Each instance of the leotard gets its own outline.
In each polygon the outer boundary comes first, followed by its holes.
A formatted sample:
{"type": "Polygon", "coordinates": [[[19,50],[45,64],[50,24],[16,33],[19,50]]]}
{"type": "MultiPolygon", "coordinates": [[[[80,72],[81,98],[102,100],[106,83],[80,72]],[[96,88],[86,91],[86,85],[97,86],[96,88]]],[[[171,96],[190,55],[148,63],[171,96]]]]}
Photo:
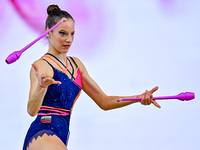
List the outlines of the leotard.
{"type": "MultiPolygon", "coordinates": [[[[81,77],[81,73],[76,63],[72,57],[71,56],[69,60],[68,56],[67,58],[70,63],[72,67],[72,74],[67,68],[66,66],[65,70],[67,71],[71,74],[71,78],[68,77],[64,72],[60,71],[52,66],[46,59],[42,59],[45,60],[52,68],[54,73],[53,78],[55,81],[59,81],[63,84],[53,84],[49,86],[48,87],[47,91],[42,104],[35,120],[31,124],[26,136],[24,142],[23,150],[26,150],[26,148],[32,140],[33,138],[37,139],[38,136],[42,136],[45,132],[48,135],[55,135],[59,137],[66,146],[67,146],[67,142],[69,137],[69,132],[70,116],[74,105],[81,92],[82,86],[81,77]],[[70,60],[71,59],[77,68],[77,75],[74,79],[74,68],[70,60]]],[[[48,53],[42,57],[48,57],[58,64],[59,65],[57,61],[55,61],[55,59],[59,61],[56,57],[48,53]],[[51,55],[52,57],[48,56],[51,55]],[[56,59],[51,58],[53,57],[56,59]]],[[[60,62],[61,64],[65,66],[65,65],[60,62]]]]}

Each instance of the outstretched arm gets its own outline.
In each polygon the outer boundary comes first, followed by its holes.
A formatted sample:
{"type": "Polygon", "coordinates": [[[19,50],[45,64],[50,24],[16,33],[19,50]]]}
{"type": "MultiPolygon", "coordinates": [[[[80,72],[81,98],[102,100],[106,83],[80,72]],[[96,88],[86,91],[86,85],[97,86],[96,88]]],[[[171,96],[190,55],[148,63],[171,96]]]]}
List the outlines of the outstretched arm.
{"type": "Polygon", "coordinates": [[[28,113],[32,116],[35,116],[39,110],[41,105],[42,105],[43,99],[46,93],[47,89],[48,86],[52,84],[61,84],[61,82],[59,81],[54,81],[56,80],[52,79],[53,73],[47,63],[42,60],[39,60],[32,64],[31,73],[30,71],[31,86],[29,95],[29,99],[27,109],[28,113]],[[39,69],[38,67],[39,65],[39,69]]]}
{"type": "Polygon", "coordinates": [[[106,95],[96,83],[89,75],[86,69],[79,59],[77,58],[75,58],[80,68],[81,72],[82,81],[83,89],[87,95],[89,95],[101,109],[106,110],[108,110],[123,107],[139,101],[121,101],[122,98],[142,98],[141,103],[141,104],[146,105],[150,105],[152,102],[156,107],[160,108],[160,106],[156,101],[152,100],[152,95],[158,88],[159,87],[154,87],[152,90],[148,91],[146,90],[143,94],[132,96],[126,96],[128,97],[122,96],[110,96],[106,95]]]}

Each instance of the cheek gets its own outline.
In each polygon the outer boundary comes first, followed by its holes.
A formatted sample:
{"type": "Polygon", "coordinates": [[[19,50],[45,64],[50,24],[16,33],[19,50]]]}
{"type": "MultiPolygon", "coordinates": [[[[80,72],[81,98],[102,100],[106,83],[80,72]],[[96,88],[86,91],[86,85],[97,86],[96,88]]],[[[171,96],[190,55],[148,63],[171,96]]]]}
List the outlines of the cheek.
{"type": "Polygon", "coordinates": [[[72,42],[74,40],[74,36],[72,36],[72,42]]]}
{"type": "Polygon", "coordinates": [[[65,39],[59,36],[57,36],[56,38],[55,36],[54,42],[58,44],[61,43],[62,43],[66,40],[65,39]]]}

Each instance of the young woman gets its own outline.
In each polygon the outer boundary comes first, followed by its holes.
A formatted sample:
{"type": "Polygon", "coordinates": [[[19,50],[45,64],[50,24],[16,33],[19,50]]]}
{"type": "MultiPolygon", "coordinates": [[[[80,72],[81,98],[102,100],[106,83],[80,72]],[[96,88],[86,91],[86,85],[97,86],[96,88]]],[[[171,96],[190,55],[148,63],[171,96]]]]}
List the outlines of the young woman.
{"type": "MultiPolygon", "coordinates": [[[[33,63],[30,73],[31,86],[30,90],[27,110],[30,115],[33,116],[37,115],[36,119],[34,120],[29,129],[25,138],[23,150],[40,150],[38,149],[47,150],[67,150],[66,147],[69,135],[69,127],[70,115],[74,105],[82,89],[83,89],[85,93],[89,95],[102,110],[109,110],[125,106],[137,102],[135,101],[121,101],[121,99],[126,97],[116,96],[107,96],[89,75],[86,69],[82,63],[78,58],[66,56],[74,38],[74,20],[70,14],[65,11],[63,11],[56,5],[50,5],[47,9],[48,17],[46,21],[46,31],[62,19],[62,23],[47,35],[49,42],[49,48],[47,53],[38,60],[33,63]]],[[[152,94],[159,88],[155,86],[152,90],[148,91],[147,90],[142,94],[134,96],[128,96],[133,98],[138,97],[142,98],[141,104],[146,105],[150,105],[151,103],[160,108],[160,105],[156,101],[152,100],[152,94]]]]}

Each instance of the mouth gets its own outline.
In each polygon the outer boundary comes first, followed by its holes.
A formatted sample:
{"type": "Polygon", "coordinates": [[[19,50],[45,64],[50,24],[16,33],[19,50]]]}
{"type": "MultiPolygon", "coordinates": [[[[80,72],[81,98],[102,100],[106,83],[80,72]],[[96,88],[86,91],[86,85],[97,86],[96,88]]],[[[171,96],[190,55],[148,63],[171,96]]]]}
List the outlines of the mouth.
{"type": "Polygon", "coordinates": [[[69,47],[72,45],[63,45],[64,48],[69,49],[69,47]]]}

